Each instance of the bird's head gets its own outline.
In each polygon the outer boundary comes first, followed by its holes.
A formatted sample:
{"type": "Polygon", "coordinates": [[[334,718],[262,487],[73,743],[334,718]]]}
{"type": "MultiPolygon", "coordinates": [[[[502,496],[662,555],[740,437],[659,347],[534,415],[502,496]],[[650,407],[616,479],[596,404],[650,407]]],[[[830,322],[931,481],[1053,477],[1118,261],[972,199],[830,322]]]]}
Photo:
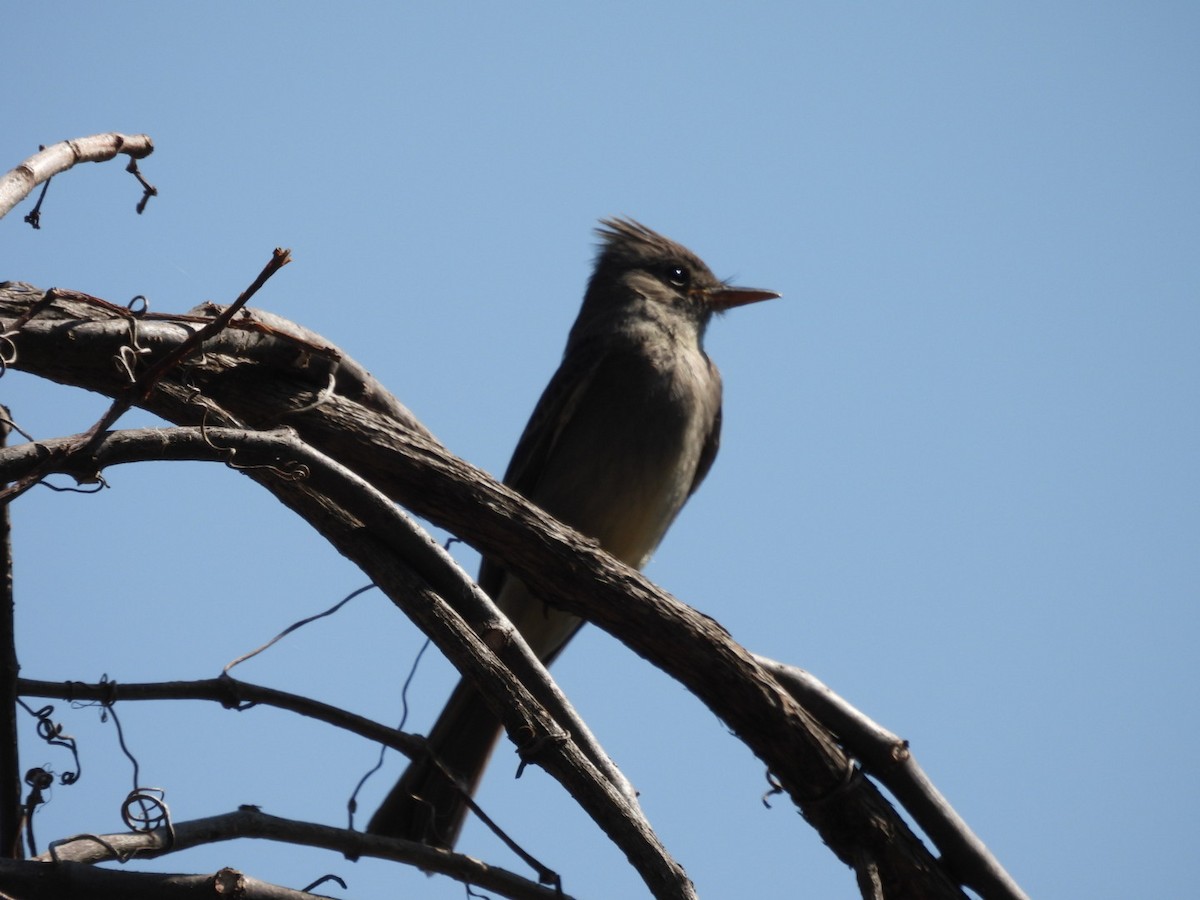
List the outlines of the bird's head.
{"type": "Polygon", "coordinates": [[[735,307],[780,296],[776,292],[728,285],[716,277],[706,264],[690,250],[630,218],[603,219],[597,231],[601,241],[594,270],[574,332],[593,332],[623,327],[631,321],[651,320],[679,327],[689,322],[700,336],[713,314],[735,307]]]}

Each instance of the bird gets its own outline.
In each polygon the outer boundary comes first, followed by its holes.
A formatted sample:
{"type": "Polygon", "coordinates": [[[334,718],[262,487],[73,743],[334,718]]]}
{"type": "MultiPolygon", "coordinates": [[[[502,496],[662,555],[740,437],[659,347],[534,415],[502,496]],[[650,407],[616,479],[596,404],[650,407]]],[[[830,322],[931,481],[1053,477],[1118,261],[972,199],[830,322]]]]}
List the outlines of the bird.
{"type": "MultiPolygon", "coordinates": [[[[564,523],[598,542],[606,552],[636,569],[643,568],[687,500],[708,474],[718,452],[722,420],[722,382],[718,370],[703,350],[703,336],[712,317],[729,309],[781,296],[774,291],[732,286],[718,279],[696,254],[631,218],[607,218],[595,229],[600,241],[593,271],[559,366],[541,396],[516,447],[503,482],[564,523]]],[[[427,736],[427,748],[458,781],[458,787],[426,755],[412,761],[368,824],[368,832],[453,849],[467,812],[463,791],[474,794],[502,728],[476,688],[462,678],[427,736]]],[[[548,666],[583,624],[579,618],[555,608],[552,598],[534,596],[521,581],[505,572],[502,560],[483,558],[477,582],[518,629],[533,652],[548,666]]]]}

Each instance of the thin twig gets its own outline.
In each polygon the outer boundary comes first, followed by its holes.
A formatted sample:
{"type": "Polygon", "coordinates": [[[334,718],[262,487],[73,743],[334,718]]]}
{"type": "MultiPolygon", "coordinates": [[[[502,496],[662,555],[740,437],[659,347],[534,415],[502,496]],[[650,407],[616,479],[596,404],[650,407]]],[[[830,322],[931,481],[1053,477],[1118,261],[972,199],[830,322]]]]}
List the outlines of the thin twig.
{"type": "Polygon", "coordinates": [[[228,676],[190,681],[135,683],[107,682],[103,683],[59,682],[19,678],[17,689],[22,697],[56,698],[66,701],[126,702],[192,699],[216,702],[227,708],[242,711],[258,705],[280,708],[338,727],[374,742],[382,743],[412,758],[421,752],[424,740],[334,706],[299,695],[238,680],[228,676]]]}
{"type": "Polygon", "coordinates": [[[157,384],[167,372],[199,350],[203,342],[222,331],[233,318],[271,277],[283,267],[292,261],[289,249],[275,248],[271,258],[250,286],[245,289],[233,303],[224,309],[208,323],[193,333],[168,354],[149,367],[126,392],[128,403],[110,419],[101,419],[92,430],[93,435],[109,428],[117,417],[135,403],[145,400],[157,384]]]}
{"type": "Polygon", "coordinates": [[[221,672],[227,675],[232,668],[260,654],[290,634],[314,621],[333,615],[349,602],[358,596],[371,589],[375,586],[371,584],[355,590],[330,608],[295,622],[264,644],[242,655],[226,664],[221,672]]]}

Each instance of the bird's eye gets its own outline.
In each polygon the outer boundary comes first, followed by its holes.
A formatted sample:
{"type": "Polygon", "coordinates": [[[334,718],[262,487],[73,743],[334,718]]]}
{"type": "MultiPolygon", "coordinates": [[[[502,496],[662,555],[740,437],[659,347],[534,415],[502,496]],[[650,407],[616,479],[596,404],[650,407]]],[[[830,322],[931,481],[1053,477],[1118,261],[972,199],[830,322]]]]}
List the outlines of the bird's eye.
{"type": "Polygon", "coordinates": [[[691,275],[687,267],[676,265],[667,266],[665,273],[667,281],[674,286],[682,288],[686,288],[689,284],[691,280],[691,275]]]}

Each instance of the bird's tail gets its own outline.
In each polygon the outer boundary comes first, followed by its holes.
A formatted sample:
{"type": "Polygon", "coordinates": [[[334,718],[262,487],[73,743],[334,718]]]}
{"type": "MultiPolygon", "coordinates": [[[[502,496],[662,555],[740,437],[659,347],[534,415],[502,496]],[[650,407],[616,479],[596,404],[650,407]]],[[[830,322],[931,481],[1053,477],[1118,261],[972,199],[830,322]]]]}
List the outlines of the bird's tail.
{"type": "Polygon", "coordinates": [[[463,679],[454,691],[428,737],[428,748],[444,768],[455,774],[460,790],[427,755],[412,762],[369,822],[368,833],[411,840],[451,850],[464,823],[467,808],[463,792],[474,793],[502,728],[476,689],[463,679]]]}

